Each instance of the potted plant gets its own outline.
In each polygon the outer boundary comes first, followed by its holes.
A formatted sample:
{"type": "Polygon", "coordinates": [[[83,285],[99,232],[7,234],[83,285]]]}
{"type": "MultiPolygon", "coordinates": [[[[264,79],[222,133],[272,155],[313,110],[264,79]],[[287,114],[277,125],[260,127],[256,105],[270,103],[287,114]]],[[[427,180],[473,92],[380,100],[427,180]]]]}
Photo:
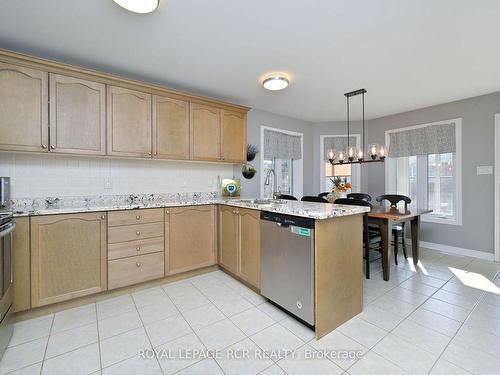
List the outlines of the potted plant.
{"type": "Polygon", "coordinates": [[[248,144],[247,147],[247,161],[249,162],[254,160],[255,158],[255,157],[259,151],[257,146],[252,144],[248,144]]]}
{"type": "Polygon", "coordinates": [[[253,178],[256,173],[256,169],[253,166],[253,165],[246,163],[248,164],[243,165],[242,170],[242,174],[244,178],[249,179],[253,178]]]}
{"type": "Polygon", "coordinates": [[[344,180],[340,177],[335,177],[332,179],[331,177],[330,180],[332,181],[333,185],[332,191],[328,194],[327,199],[330,203],[334,203],[335,200],[339,198],[346,198],[347,196],[347,190],[351,189],[352,187],[351,183],[348,182],[344,180]]]}

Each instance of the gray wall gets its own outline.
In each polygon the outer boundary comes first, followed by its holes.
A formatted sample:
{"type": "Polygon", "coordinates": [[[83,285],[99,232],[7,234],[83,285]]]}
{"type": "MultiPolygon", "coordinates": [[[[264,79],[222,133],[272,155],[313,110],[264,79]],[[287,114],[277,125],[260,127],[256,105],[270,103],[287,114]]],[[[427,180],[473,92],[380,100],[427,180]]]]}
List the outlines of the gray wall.
{"type": "MultiPolygon", "coordinates": [[[[313,141],[314,127],[313,123],[267,112],[261,110],[253,109],[248,113],[247,130],[247,142],[259,146],[259,152],[263,151],[260,142],[260,126],[266,126],[303,133],[303,191],[304,195],[315,194],[312,184],[313,178],[313,153],[314,145],[313,141]]],[[[251,163],[257,168],[257,173],[252,179],[248,180],[243,177],[239,166],[234,166],[234,175],[241,180],[241,196],[244,198],[254,198],[260,196],[260,172],[260,153],[251,163]]]]}
{"type": "MultiPolygon", "coordinates": [[[[435,243],[492,253],[494,248],[494,175],[476,175],[476,167],[482,165],[494,165],[494,115],[500,112],[500,92],[482,96],[375,119],[369,121],[367,128],[367,138],[372,142],[385,143],[385,130],[455,118],[462,118],[462,226],[458,226],[438,224],[422,224],[422,240],[435,243]]],[[[374,196],[385,192],[385,172],[383,163],[370,165],[366,168],[367,174],[367,191],[374,196]]]]}

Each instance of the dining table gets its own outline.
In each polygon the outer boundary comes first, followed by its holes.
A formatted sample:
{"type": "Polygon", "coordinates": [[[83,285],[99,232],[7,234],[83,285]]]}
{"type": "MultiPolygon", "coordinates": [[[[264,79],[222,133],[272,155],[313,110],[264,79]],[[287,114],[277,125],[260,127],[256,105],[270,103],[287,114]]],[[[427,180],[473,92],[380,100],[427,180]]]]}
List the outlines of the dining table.
{"type": "Polygon", "coordinates": [[[410,222],[411,241],[412,245],[411,247],[412,251],[413,264],[417,267],[419,260],[419,239],[420,221],[421,215],[433,212],[429,209],[405,207],[374,206],[368,214],[369,223],[378,225],[380,229],[381,237],[382,269],[383,267],[383,280],[388,281],[390,277],[390,266],[392,234],[392,225],[397,223],[406,222],[410,222]]]}

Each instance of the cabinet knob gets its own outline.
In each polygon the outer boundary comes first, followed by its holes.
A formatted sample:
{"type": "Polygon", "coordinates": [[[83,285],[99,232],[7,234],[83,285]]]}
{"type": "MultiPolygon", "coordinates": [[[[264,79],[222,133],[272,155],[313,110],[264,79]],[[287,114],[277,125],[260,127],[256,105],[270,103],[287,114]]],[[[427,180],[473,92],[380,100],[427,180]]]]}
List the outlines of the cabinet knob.
{"type": "Polygon", "coordinates": [[[47,145],[43,144],[41,145],[42,149],[47,149],[47,145]]]}
{"type": "Polygon", "coordinates": [[[137,262],[136,265],[136,267],[141,267],[141,263],[137,262]]]}
{"type": "Polygon", "coordinates": [[[170,211],[168,210],[166,210],[166,214],[170,214],[170,211]]]}
{"type": "Polygon", "coordinates": [[[136,220],[140,220],[141,216],[139,215],[137,215],[136,218],[136,220]]]}
{"type": "Polygon", "coordinates": [[[139,236],[141,234],[140,231],[136,231],[136,235],[139,236]]]}
{"type": "Polygon", "coordinates": [[[148,152],[148,155],[151,156],[153,154],[150,152],[148,152]]]}
{"type": "Polygon", "coordinates": [[[50,149],[54,150],[52,149],[55,149],[55,147],[56,146],[52,145],[51,144],[50,149]]]}
{"type": "Polygon", "coordinates": [[[138,252],[141,250],[140,246],[137,246],[136,248],[136,252],[137,250],[138,252]]]}
{"type": "Polygon", "coordinates": [[[105,215],[101,215],[101,219],[105,220],[103,219],[105,219],[105,215]]]}

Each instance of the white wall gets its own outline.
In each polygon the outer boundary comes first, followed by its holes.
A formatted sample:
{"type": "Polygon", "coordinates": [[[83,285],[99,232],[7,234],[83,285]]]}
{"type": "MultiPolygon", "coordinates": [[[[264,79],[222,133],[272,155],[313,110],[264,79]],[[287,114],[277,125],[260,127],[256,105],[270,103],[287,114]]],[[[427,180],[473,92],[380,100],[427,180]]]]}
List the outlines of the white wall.
{"type": "Polygon", "coordinates": [[[209,192],[217,190],[217,177],[226,178],[232,177],[234,166],[221,164],[192,162],[178,162],[158,160],[119,159],[105,158],[78,157],[65,155],[47,155],[0,153],[0,176],[10,176],[12,180],[12,198],[32,198],[52,196],[75,196],[153,193],[188,192],[209,192]],[[112,185],[112,189],[105,189],[105,179],[109,179],[112,185]]]}

